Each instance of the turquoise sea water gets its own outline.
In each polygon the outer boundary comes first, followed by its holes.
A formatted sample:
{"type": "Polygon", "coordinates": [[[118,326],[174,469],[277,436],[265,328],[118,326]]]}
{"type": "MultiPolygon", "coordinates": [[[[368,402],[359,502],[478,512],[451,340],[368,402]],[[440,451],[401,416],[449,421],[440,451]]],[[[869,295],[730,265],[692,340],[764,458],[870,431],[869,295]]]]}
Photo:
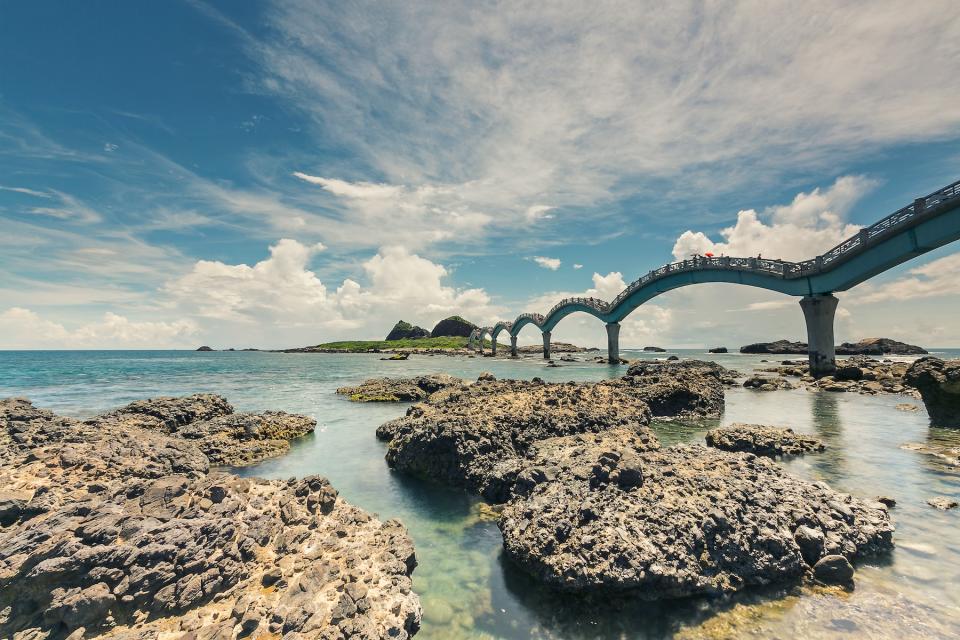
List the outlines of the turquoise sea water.
{"type": "MultiPolygon", "coordinates": [[[[693,599],[655,603],[635,601],[599,602],[555,594],[538,586],[502,558],[500,532],[478,500],[464,492],[413,480],[390,471],[384,461],[385,446],[374,438],[376,426],[405,412],[406,405],[353,404],[333,392],[337,387],[375,376],[444,372],[474,380],[484,370],[501,377],[552,380],[598,380],[622,374],[624,368],[577,361],[548,369],[538,357],[519,360],[414,355],[408,361],[382,362],[377,355],[283,354],[248,352],[0,352],[0,397],[18,395],[65,415],[86,416],[144,397],[209,392],[224,394],[238,410],[278,409],[312,415],[319,421],[316,433],[296,443],[289,455],[241,471],[269,477],[326,474],[347,500],[385,517],[400,517],[414,536],[419,562],[413,581],[424,605],[424,626],[417,638],[634,638],[691,637],[960,637],[960,509],[941,513],[924,504],[927,498],[939,495],[960,498],[960,471],[899,446],[907,442],[941,442],[960,446],[960,432],[930,427],[924,411],[904,412],[895,408],[899,402],[921,403],[898,396],[871,397],[801,391],[756,392],[739,389],[728,390],[722,423],[757,422],[787,426],[820,436],[829,446],[825,453],[791,461],[785,466],[800,476],[825,480],[835,488],[868,498],[883,494],[896,498],[897,550],[889,557],[859,564],[853,593],[802,591],[793,594],[752,592],[728,601],[693,599]]],[[[691,424],[660,423],[653,425],[662,442],[697,441],[717,420],[691,424]]],[[[679,356],[708,358],[744,372],[764,365],[760,356],[679,351],[679,356]]],[[[624,352],[626,358],[657,356],[638,352],[624,352]]],[[[960,351],[943,351],[942,357],[960,357],[960,351]]]]}

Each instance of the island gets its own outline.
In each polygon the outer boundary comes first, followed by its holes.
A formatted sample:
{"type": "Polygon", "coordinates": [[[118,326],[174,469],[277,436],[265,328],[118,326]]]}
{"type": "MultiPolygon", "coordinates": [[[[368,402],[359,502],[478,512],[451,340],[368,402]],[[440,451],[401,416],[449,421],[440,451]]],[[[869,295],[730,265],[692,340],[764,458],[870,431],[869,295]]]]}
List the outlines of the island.
{"type": "MultiPolygon", "coordinates": [[[[836,355],[921,355],[929,353],[923,348],[887,338],[867,338],[855,343],[843,343],[835,347],[836,355]]],[[[782,340],[749,344],[740,348],[740,353],[757,354],[774,354],[805,355],[808,351],[806,342],[782,340]]]]}

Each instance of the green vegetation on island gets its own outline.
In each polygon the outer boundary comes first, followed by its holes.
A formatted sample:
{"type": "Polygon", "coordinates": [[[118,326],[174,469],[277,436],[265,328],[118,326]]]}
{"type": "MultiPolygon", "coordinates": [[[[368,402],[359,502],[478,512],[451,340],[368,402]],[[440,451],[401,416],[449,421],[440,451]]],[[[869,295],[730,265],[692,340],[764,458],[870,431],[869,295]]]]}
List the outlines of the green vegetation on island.
{"type": "MultiPolygon", "coordinates": [[[[415,338],[395,340],[341,341],[325,343],[306,348],[302,350],[317,351],[367,352],[376,350],[421,349],[426,350],[430,349],[439,350],[465,349],[469,341],[468,337],[454,336],[446,336],[434,338],[415,338]]],[[[490,340],[485,340],[484,347],[489,349],[491,345],[490,340]]]]}

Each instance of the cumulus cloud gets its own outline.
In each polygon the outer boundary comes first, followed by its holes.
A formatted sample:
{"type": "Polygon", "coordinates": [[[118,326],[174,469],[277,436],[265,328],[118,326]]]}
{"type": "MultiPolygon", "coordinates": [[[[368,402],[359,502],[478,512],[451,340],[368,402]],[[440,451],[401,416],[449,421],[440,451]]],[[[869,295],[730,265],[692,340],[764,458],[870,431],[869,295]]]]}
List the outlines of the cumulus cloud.
{"type": "Polygon", "coordinates": [[[133,321],[123,316],[110,312],[105,313],[99,321],[83,324],[70,330],[62,324],[44,318],[31,310],[19,307],[12,307],[0,314],[0,348],[10,349],[25,348],[55,348],[66,349],[89,348],[105,349],[128,348],[155,348],[188,347],[192,338],[200,331],[198,325],[191,320],[185,319],[169,322],[147,321],[133,321]]]}
{"type": "Polygon", "coordinates": [[[501,312],[483,289],[459,289],[443,283],[449,274],[445,267],[398,246],[385,247],[362,264],[364,285],[352,278],[346,278],[332,292],[309,267],[310,260],[324,248],[320,245],[307,246],[293,239],[284,239],[272,246],[269,257],[253,265],[232,265],[216,261],[198,261],[189,273],[168,283],[164,288],[177,308],[229,324],[243,324],[247,341],[257,338],[271,345],[289,346],[297,340],[324,341],[341,338],[379,338],[399,317],[428,327],[445,316],[459,314],[479,323],[489,323],[501,312]]]}
{"type": "Polygon", "coordinates": [[[877,185],[877,181],[861,176],[839,177],[830,188],[799,193],[790,204],[771,207],[760,213],[752,209],[740,211],[735,224],[720,231],[723,241],[715,242],[702,232],[686,231],[677,238],[672,251],[675,259],[681,260],[693,254],[713,253],[717,255],[750,256],[762,254],[766,257],[797,261],[811,258],[825,251],[856,232],[860,227],[845,222],[845,217],[856,202],[877,185]]]}
{"type": "Polygon", "coordinates": [[[560,259],[542,256],[534,256],[530,259],[540,267],[554,271],[558,270],[562,263],[560,259]]]}
{"type": "Polygon", "coordinates": [[[948,296],[955,296],[960,293],[960,254],[954,254],[931,261],[926,264],[909,269],[907,275],[881,284],[866,283],[856,288],[852,295],[852,300],[861,303],[872,303],[888,301],[899,301],[948,296]]]}

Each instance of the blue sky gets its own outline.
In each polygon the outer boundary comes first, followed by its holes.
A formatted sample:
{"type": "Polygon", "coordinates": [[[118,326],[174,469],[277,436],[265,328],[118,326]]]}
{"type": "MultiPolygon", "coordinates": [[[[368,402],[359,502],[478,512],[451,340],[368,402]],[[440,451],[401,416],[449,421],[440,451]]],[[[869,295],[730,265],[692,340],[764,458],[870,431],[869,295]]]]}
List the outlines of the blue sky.
{"type": "MultiPolygon", "coordinates": [[[[960,177],[960,83],[949,82],[960,66],[960,7],[955,2],[787,3],[553,3],[173,2],[3,3],[0,16],[0,348],[294,346],[347,337],[381,337],[399,317],[428,326],[453,312],[486,323],[526,310],[543,311],[564,294],[587,293],[607,298],[648,270],[692,251],[709,249],[801,259],[823,251],[854,230],[960,177]]],[[[629,318],[620,334],[623,345],[732,346],[763,339],[803,337],[797,302],[767,292],[715,285],[689,288],[657,298],[629,318]]],[[[843,340],[881,334],[937,346],[959,345],[960,259],[949,246],[842,295],[837,330],[843,340]]],[[[593,319],[574,316],[557,327],[554,338],[600,345],[604,329],[593,319]]],[[[539,340],[531,327],[523,341],[539,340]]]]}

